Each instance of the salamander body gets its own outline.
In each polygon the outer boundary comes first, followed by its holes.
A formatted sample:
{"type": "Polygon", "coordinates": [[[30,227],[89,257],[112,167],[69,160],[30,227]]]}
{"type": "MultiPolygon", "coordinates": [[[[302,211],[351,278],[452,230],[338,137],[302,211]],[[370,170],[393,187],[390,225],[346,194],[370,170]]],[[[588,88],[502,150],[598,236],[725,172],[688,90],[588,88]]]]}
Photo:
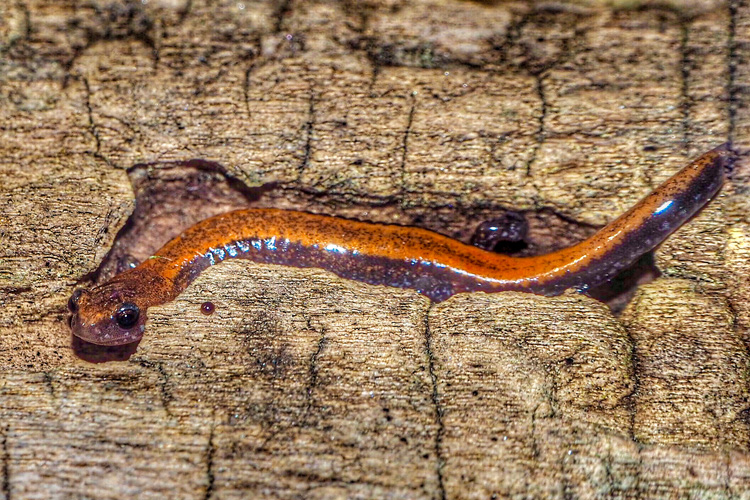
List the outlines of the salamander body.
{"type": "Polygon", "coordinates": [[[311,267],[326,269],[342,277],[371,284],[415,289],[437,303],[463,292],[498,292],[512,290],[555,296],[570,288],[584,289],[607,280],[658,245],[709,201],[723,185],[725,165],[732,155],[727,145],[707,152],[693,161],[618,218],[587,239],[573,246],[549,254],[530,257],[512,257],[487,251],[424,229],[392,225],[375,224],[301,212],[275,209],[251,209],[234,211],[203,220],[169,242],[146,261],[89,290],[77,290],[69,301],[72,332],[85,341],[103,345],[118,345],[138,341],[143,335],[148,307],[172,301],[206,268],[232,258],[243,258],[258,262],[306,268],[311,267]]]}

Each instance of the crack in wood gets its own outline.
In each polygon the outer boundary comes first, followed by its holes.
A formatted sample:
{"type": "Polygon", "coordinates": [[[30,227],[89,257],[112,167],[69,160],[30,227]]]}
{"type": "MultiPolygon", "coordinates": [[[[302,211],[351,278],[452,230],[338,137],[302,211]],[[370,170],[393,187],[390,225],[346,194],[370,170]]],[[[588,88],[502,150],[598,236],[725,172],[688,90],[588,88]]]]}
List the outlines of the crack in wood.
{"type": "Polygon", "coordinates": [[[56,399],[56,392],[53,385],[53,379],[51,371],[43,371],[43,379],[45,384],[52,399],[56,399]]]}
{"type": "Polygon", "coordinates": [[[282,30],[285,17],[291,13],[292,9],[292,0],[283,0],[279,5],[273,16],[275,20],[274,25],[273,31],[276,33],[280,33],[282,30]]]}
{"type": "Polygon", "coordinates": [[[424,317],[425,341],[425,349],[428,361],[428,371],[430,378],[432,387],[431,394],[431,399],[434,409],[437,428],[435,437],[434,450],[436,457],[436,474],[438,482],[438,491],[440,500],[446,500],[447,496],[444,480],[444,469],[446,461],[442,449],[442,443],[445,432],[445,428],[443,419],[444,415],[444,411],[440,403],[437,376],[435,368],[435,357],[432,348],[432,337],[429,322],[430,314],[434,306],[430,303],[424,317]]]}
{"type": "Polygon", "coordinates": [[[101,157],[100,150],[101,152],[101,143],[97,127],[93,115],[93,111],[90,98],[92,93],[88,79],[85,77],[80,77],[86,91],[85,100],[85,104],[87,111],[89,130],[95,140],[95,150],[93,154],[96,157],[101,157]]]}
{"type": "Polygon", "coordinates": [[[2,450],[3,474],[2,491],[6,500],[11,500],[10,471],[10,456],[8,446],[9,425],[6,425],[2,432],[2,437],[0,443],[0,447],[2,450]]]}
{"type": "Polygon", "coordinates": [[[214,467],[215,446],[214,441],[214,437],[216,425],[215,418],[215,409],[212,413],[211,423],[206,450],[206,472],[207,484],[203,499],[204,500],[209,500],[213,494],[215,482],[214,467]]]}
{"type": "Polygon", "coordinates": [[[159,375],[160,380],[158,384],[160,397],[161,402],[167,416],[172,416],[170,408],[172,402],[174,398],[169,388],[169,380],[170,378],[168,373],[161,362],[153,362],[143,359],[138,361],[142,367],[156,371],[159,375]]]}
{"type": "Polygon", "coordinates": [[[252,113],[250,105],[250,98],[249,94],[250,90],[250,80],[252,73],[256,70],[259,65],[257,60],[251,64],[246,71],[244,76],[243,89],[243,96],[247,115],[249,121],[251,118],[253,113],[252,113]]]}
{"type": "Polygon", "coordinates": [[[408,141],[411,131],[416,105],[416,100],[412,94],[411,99],[411,105],[407,121],[407,125],[404,131],[402,142],[402,152],[400,169],[401,173],[400,186],[402,200],[404,200],[404,195],[406,191],[405,185],[406,183],[406,160],[408,152],[408,141]]]}
{"type": "Polygon", "coordinates": [[[304,126],[305,134],[306,136],[303,159],[298,169],[298,181],[308,166],[311,156],[312,142],[312,138],[314,130],[315,112],[315,95],[311,84],[309,95],[308,119],[304,126]]]}
{"type": "Polygon", "coordinates": [[[680,103],[679,105],[681,114],[682,138],[682,146],[686,153],[689,146],[689,131],[690,127],[691,105],[689,93],[690,62],[689,47],[689,27],[688,23],[685,19],[681,24],[680,29],[681,29],[680,46],[679,50],[681,58],[680,63],[680,103]]]}
{"type": "Polygon", "coordinates": [[[534,75],[535,81],[535,90],[540,102],[540,110],[538,120],[538,127],[534,134],[536,138],[532,147],[532,151],[526,164],[525,174],[527,177],[531,177],[531,173],[532,165],[536,162],[538,153],[546,137],[545,125],[548,109],[548,105],[544,89],[544,78],[541,73],[534,75]]]}
{"type": "MultiPolygon", "coordinates": [[[[320,337],[318,341],[316,349],[310,357],[308,368],[308,383],[305,392],[306,401],[300,424],[304,424],[312,411],[313,401],[313,393],[318,384],[318,368],[317,364],[320,356],[326,347],[328,342],[326,335],[325,328],[321,328],[320,332],[320,337]]],[[[307,325],[311,330],[316,331],[312,326],[310,319],[307,319],[307,325]]]]}
{"type": "Polygon", "coordinates": [[[738,12],[741,0],[729,0],[728,5],[729,15],[728,38],[727,42],[728,46],[728,58],[727,62],[728,68],[728,116],[729,126],[728,137],[730,144],[735,142],[737,122],[737,109],[740,103],[740,87],[737,81],[737,69],[739,62],[738,50],[736,37],[738,12]]]}

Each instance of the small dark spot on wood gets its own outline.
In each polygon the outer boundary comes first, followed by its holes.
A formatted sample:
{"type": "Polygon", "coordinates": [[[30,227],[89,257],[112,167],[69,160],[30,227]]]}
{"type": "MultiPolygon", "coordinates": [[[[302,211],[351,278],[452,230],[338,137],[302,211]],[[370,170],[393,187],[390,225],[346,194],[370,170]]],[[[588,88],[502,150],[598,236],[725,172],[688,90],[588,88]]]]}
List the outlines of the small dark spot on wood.
{"type": "Polygon", "coordinates": [[[201,304],[201,312],[205,315],[211,315],[215,310],[215,306],[212,302],[208,301],[207,301],[201,304]]]}

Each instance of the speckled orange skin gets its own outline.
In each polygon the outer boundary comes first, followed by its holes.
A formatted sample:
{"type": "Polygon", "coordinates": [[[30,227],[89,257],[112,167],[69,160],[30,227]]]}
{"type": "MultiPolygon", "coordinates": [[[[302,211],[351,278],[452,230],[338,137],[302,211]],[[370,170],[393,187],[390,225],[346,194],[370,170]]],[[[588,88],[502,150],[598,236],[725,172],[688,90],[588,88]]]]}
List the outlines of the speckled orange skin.
{"type": "Polygon", "coordinates": [[[153,256],[134,269],[126,271],[108,282],[83,293],[75,301],[71,323],[73,333],[85,341],[105,345],[117,345],[138,341],[143,333],[148,307],[171,301],[204,269],[227,258],[235,257],[276,264],[327,269],[340,276],[369,283],[415,289],[439,303],[456,293],[476,291],[494,292],[516,290],[554,296],[571,287],[583,288],[603,282],[656,246],[711,199],[723,184],[725,161],[732,156],[727,146],[722,146],[706,153],[685,167],[624,214],[581,243],[547,255],[517,258],[489,252],[424,229],[391,225],[380,225],[300,212],[271,209],[253,209],[234,211],[204,220],[169,242],[153,256]],[[142,311],[136,325],[128,329],[120,328],[113,319],[114,312],[123,301],[135,304],[142,311]]]}

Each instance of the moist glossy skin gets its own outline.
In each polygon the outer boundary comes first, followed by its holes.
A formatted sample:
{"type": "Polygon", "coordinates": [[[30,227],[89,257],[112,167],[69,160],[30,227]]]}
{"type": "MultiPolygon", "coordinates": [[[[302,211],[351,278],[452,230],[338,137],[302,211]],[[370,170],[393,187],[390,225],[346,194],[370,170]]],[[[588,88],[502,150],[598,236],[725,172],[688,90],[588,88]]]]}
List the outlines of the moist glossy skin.
{"type": "Polygon", "coordinates": [[[204,220],[169,242],[153,256],[134,269],[127,270],[106,283],[88,290],[76,292],[70,301],[72,332],[85,341],[103,345],[118,345],[138,341],[143,336],[147,308],[174,300],[205,268],[230,258],[246,258],[257,262],[326,269],[342,277],[372,284],[414,289],[437,303],[462,292],[496,292],[513,290],[554,296],[571,287],[582,289],[605,281],[659,244],[714,196],[723,183],[725,162],[732,156],[726,145],[704,154],[685,167],[624,214],[581,243],[546,255],[517,258],[489,252],[424,229],[367,223],[320,215],[274,209],[252,209],[230,212],[204,220]]]}

